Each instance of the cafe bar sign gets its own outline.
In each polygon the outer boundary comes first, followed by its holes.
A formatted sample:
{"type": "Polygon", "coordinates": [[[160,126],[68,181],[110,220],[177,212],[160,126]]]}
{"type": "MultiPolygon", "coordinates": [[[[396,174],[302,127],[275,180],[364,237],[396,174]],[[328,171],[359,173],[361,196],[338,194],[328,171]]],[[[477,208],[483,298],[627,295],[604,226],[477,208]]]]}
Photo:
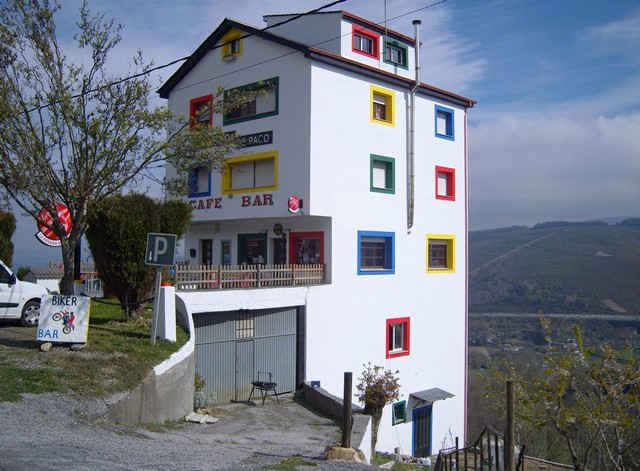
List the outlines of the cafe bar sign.
{"type": "Polygon", "coordinates": [[[240,148],[251,147],[265,145],[269,145],[273,143],[273,131],[269,130],[251,134],[243,135],[237,135],[236,131],[233,131],[225,133],[225,139],[230,140],[234,138],[238,139],[237,143],[237,147],[240,148]]]}

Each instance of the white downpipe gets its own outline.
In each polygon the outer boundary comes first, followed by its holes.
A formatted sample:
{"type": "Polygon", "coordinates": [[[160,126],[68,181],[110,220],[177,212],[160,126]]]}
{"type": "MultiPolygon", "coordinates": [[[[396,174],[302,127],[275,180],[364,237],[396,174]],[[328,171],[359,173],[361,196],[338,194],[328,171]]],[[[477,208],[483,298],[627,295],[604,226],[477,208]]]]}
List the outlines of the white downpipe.
{"type": "Polygon", "coordinates": [[[409,131],[409,139],[407,165],[407,231],[410,232],[414,224],[415,174],[415,94],[420,82],[420,64],[419,57],[420,51],[419,28],[421,21],[416,19],[412,23],[414,27],[415,45],[414,49],[415,53],[415,82],[410,91],[410,96],[409,131]]]}

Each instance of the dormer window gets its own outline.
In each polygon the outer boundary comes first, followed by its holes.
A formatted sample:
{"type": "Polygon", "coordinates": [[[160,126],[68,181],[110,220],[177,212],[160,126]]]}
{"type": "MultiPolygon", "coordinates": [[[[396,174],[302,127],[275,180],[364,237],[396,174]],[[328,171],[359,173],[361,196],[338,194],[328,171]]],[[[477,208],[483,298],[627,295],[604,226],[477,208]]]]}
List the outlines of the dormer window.
{"type": "Polygon", "coordinates": [[[379,35],[373,32],[355,25],[353,25],[352,36],[352,51],[364,55],[377,59],[379,56],[379,35]]]}
{"type": "Polygon", "coordinates": [[[232,60],[242,55],[243,51],[243,32],[238,30],[234,30],[232,29],[223,36],[220,41],[221,45],[221,56],[223,60],[227,61],[232,60]]]}
{"type": "Polygon", "coordinates": [[[408,52],[408,47],[396,41],[385,38],[384,43],[384,62],[390,64],[400,67],[404,68],[408,68],[408,62],[407,58],[408,52]]]}

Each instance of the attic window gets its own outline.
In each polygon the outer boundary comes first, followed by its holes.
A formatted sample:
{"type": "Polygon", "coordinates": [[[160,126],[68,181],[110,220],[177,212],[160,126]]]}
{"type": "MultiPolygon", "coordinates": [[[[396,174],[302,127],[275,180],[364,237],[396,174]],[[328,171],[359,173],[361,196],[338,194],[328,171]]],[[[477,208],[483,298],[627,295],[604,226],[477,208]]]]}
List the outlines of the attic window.
{"type": "Polygon", "coordinates": [[[231,30],[222,37],[220,41],[221,49],[221,56],[223,60],[227,61],[235,58],[243,54],[243,32],[238,30],[231,30]]]}
{"type": "Polygon", "coordinates": [[[379,58],[379,35],[373,32],[360,27],[356,25],[353,25],[352,34],[352,50],[357,53],[374,58],[379,58]]]}

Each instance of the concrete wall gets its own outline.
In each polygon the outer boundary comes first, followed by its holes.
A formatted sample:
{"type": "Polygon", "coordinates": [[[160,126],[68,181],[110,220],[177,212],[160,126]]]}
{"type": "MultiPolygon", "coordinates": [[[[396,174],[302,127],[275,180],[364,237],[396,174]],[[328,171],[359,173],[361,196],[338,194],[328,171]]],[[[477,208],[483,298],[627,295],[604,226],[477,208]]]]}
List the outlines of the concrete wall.
{"type": "Polygon", "coordinates": [[[189,340],[166,360],[156,366],[152,372],[132,391],[115,395],[106,401],[107,410],[106,416],[118,422],[131,425],[181,419],[193,410],[195,366],[194,345],[194,328],[191,313],[180,298],[176,296],[176,301],[178,322],[187,328],[189,335],[189,340]]]}
{"type": "MultiPolygon", "coordinates": [[[[340,54],[341,35],[340,28],[340,24],[342,16],[341,12],[328,12],[319,14],[303,16],[283,25],[268,30],[275,34],[306,45],[317,47],[321,49],[327,50],[336,54],[340,54]]],[[[267,15],[263,18],[268,26],[283,21],[292,17],[292,15],[281,15],[271,16],[267,15]]]]}

